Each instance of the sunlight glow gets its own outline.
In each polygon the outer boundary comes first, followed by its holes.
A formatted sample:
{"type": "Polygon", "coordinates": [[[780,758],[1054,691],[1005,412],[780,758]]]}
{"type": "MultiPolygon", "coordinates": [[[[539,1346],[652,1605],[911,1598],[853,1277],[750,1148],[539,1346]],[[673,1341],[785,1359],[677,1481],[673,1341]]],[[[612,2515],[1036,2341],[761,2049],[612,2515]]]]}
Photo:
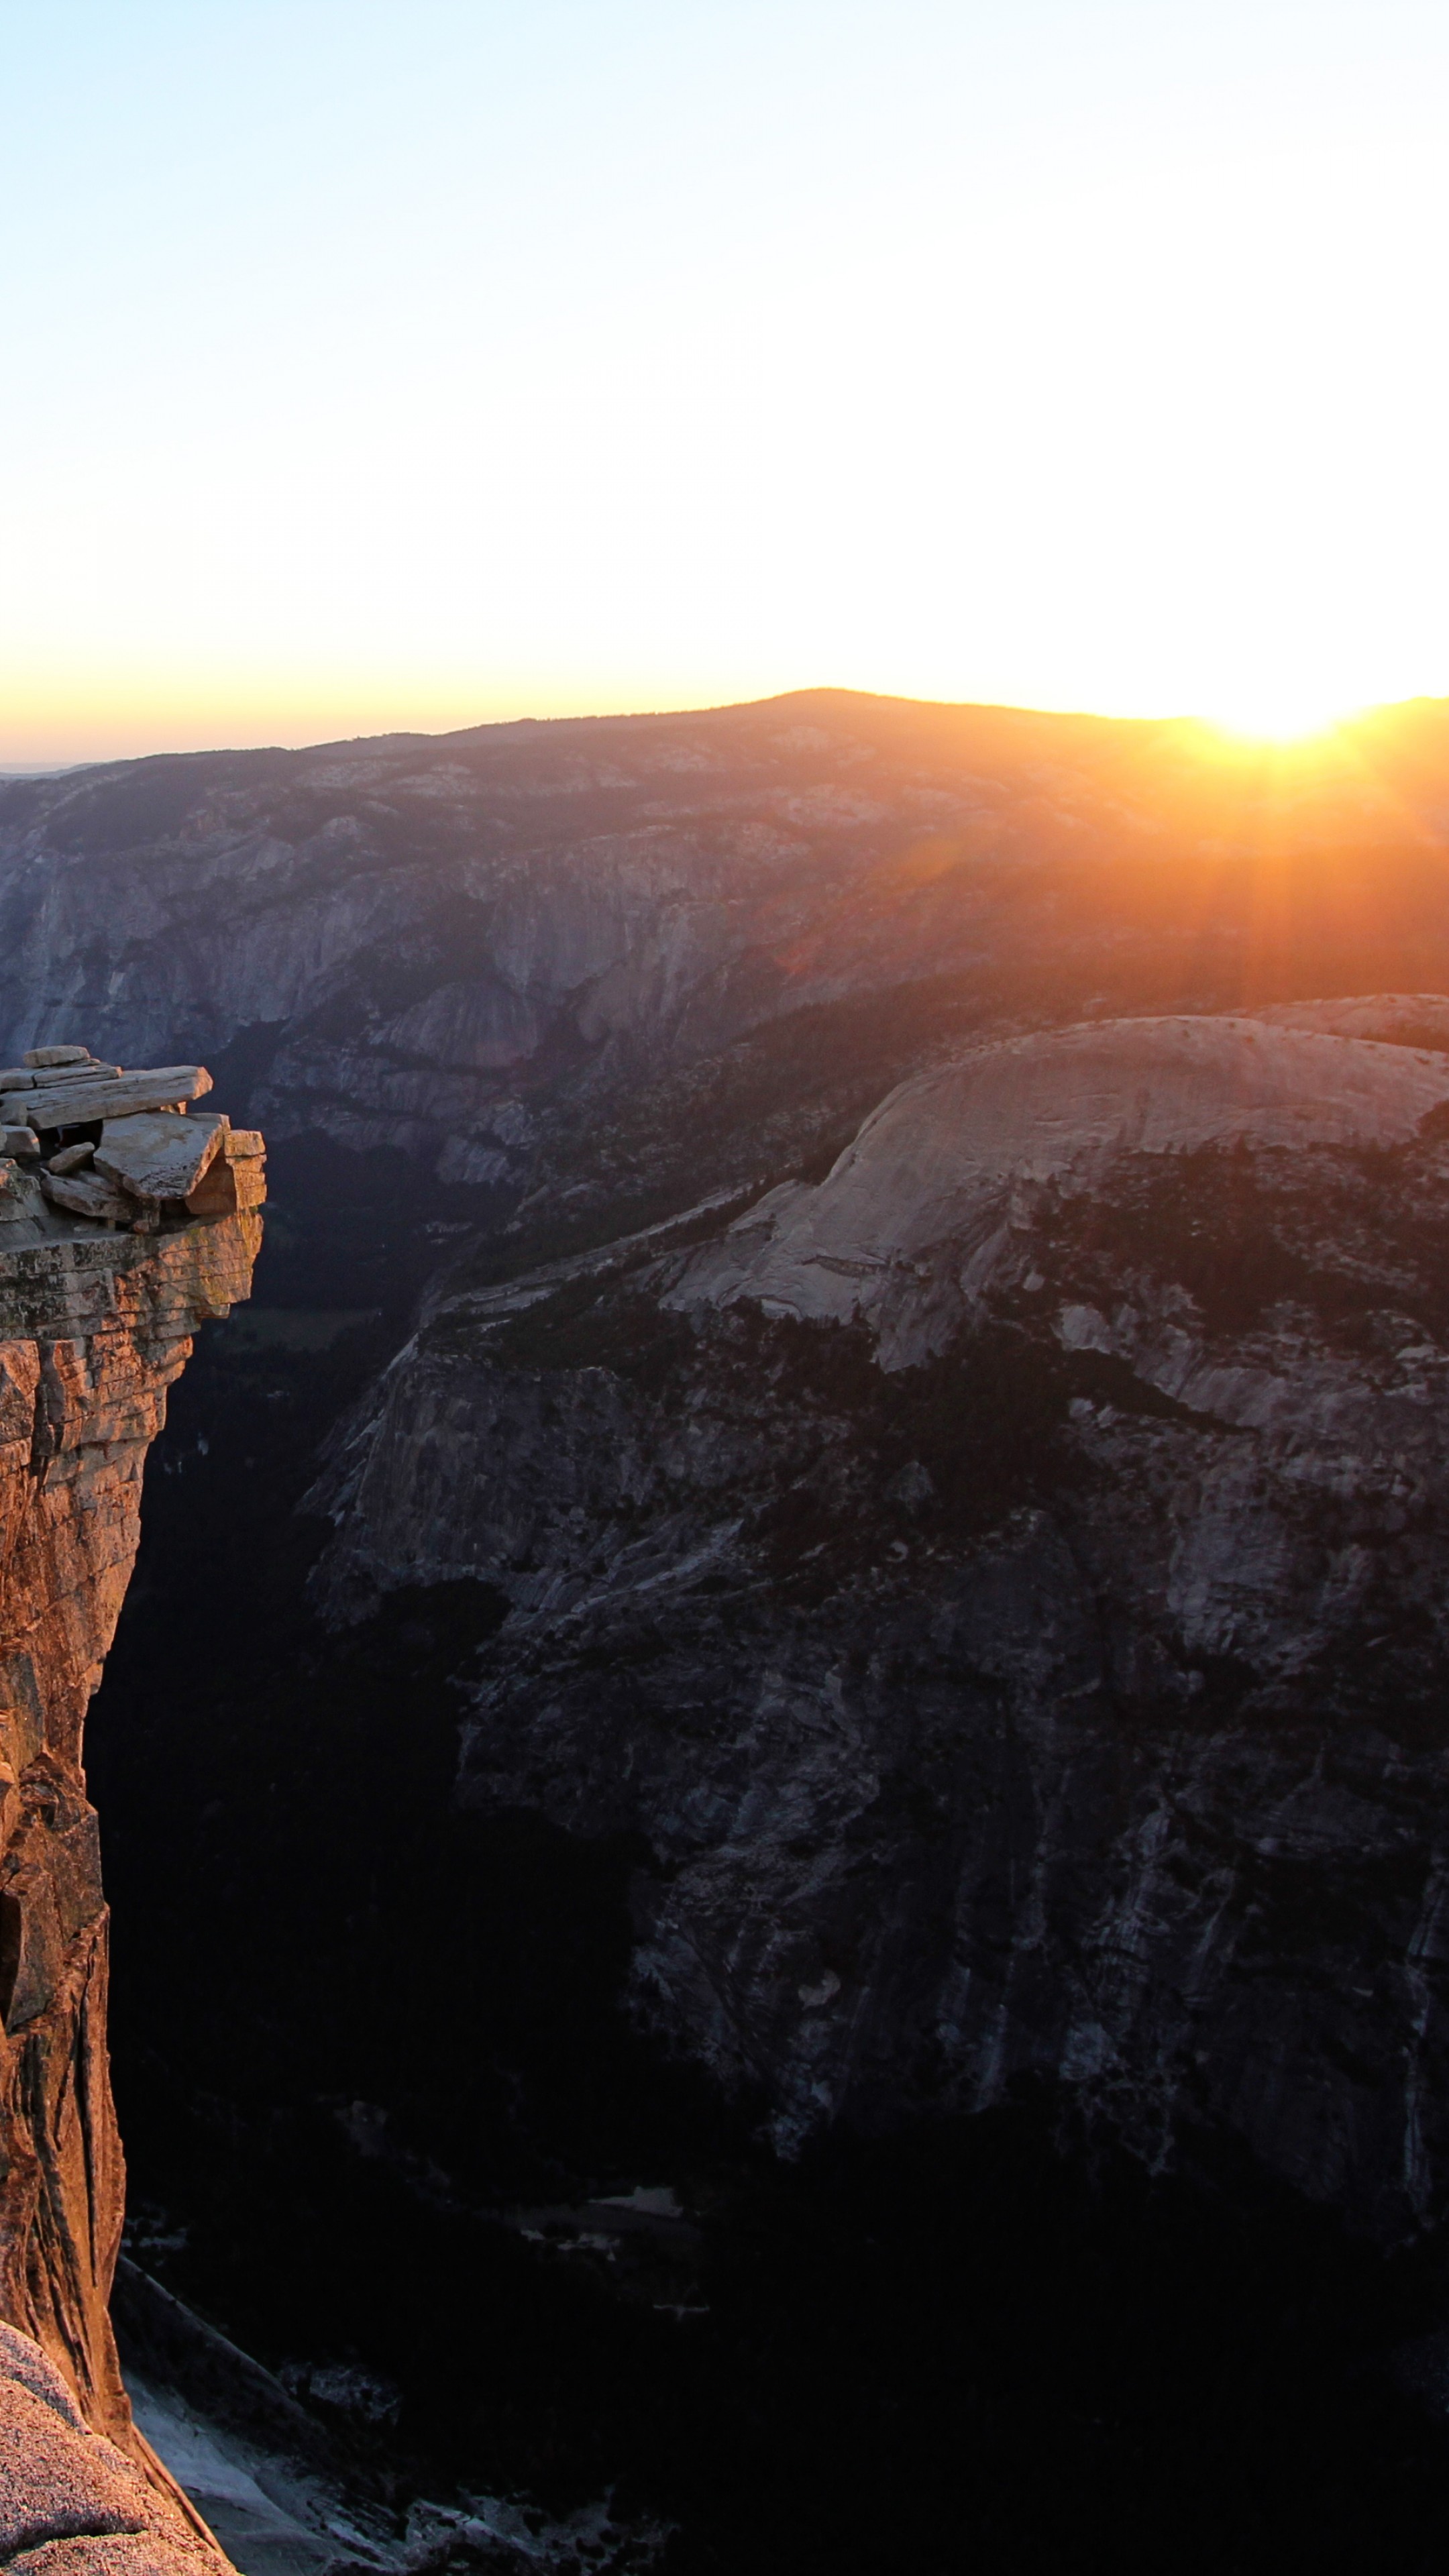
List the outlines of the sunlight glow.
{"type": "Polygon", "coordinates": [[[1312,747],[1363,710],[1341,704],[1329,709],[1288,692],[1233,707],[1216,707],[1204,713],[1203,720],[1232,744],[1257,744],[1288,750],[1312,747]]]}
{"type": "Polygon", "coordinates": [[[26,2],[0,14],[0,79],[24,105],[0,162],[8,394],[0,482],[0,763],[460,725],[515,715],[700,706],[824,684],[940,700],[1209,719],[1260,740],[1299,737],[1354,707],[1449,691],[1449,339],[1432,328],[1449,217],[1449,12],[1420,0],[1220,0],[1214,11],[1120,0],[728,0],[533,0],[526,10],[463,0],[220,0],[202,10],[163,0],[26,2]]]}

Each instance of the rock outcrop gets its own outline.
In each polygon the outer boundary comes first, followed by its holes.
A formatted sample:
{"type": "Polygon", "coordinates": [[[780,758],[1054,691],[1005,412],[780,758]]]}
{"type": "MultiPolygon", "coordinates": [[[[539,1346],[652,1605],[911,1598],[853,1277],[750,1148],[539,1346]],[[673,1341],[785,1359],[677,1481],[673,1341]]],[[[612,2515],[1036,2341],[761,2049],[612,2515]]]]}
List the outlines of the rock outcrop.
{"type": "Polygon", "coordinates": [[[1044,1200],[1089,1192],[1128,1156],[1180,1156],[1219,1146],[1280,1153],[1327,1147],[1360,1151],[1404,1145],[1449,1094],[1446,1055],[1235,1018],[1146,1018],[1062,1030],[980,1050],[962,1063],[903,1085],[884,1102],[820,1186],[785,1185],[736,1220],[719,1250],[696,1256],[669,1302],[729,1304],[746,1295],[768,1312],[811,1321],[865,1319],[887,1370],[938,1356],[1002,1275],[1015,1276],[1018,1238],[1044,1200]]]}
{"type": "MultiPolygon", "coordinates": [[[[176,2493],[133,2429],[106,2311],[123,2215],[123,2169],[110,2092],[106,2041],[107,1929],[97,1830],[81,1767],[83,1722],[119,1613],[137,1547],[143,1465],[198,1324],[247,1296],[261,1229],[259,1138],[232,1138],[223,1124],[210,1127],[206,1168],[228,1173],[212,1214],[113,1181],[95,1214],[46,1196],[22,1163],[0,1164],[0,1968],[0,2316],[10,2333],[0,2354],[0,2558],[21,2567],[151,2569],[218,2559],[188,2526],[176,2493]],[[74,2501],[89,2480],[105,2509],[99,2522],[74,2501]],[[40,2348],[28,2381],[15,2377],[24,2337],[40,2348]],[[144,2466],[149,2485],[118,2460],[113,2445],[144,2466]],[[38,2484],[27,2504],[19,2461],[38,2484]]],[[[32,1102],[31,1161],[44,1144],[52,1162],[119,1130],[160,1120],[111,1116],[116,1080],[108,1070],[56,1092],[14,1075],[5,1098],[32,1102]]],[[[179,1099],[208,1087],[198,1068],[168,1068],[164,1079],[134,1077],[131,1088],[179,1099]]],[[[179,1146],[192,1121],[171,1114],[179,1146]]]]}
{"type": "Polygon", "coordinates": [[[632,1988],[636,2009],[730,2084],[763,2090],[785,2146],[834,2117],[888,2123],[912,2106],[984,2107],[1023,2075],[1049,2076],[1155,2160],[1194,2122],[1236,2131],[1270,2167],[1387,2239],[1432,2223],[1449,2193],[1449,1295],[1449,1058],[1426,1048],[1331,1034],[1386,1015],[1325,1005],[1307,1027],[1250,1019],[1101,1023],[983,1049],[897,1090],[820,1184],[783,1184],[726,1223],[716,1213],[441,1301],[337,1444],[318,1501],[338,1523],[321,1579],[335,1616],[357,1615],[390,1585],[481,1578],[509,1604],[471,1685],[461,1793],[483,1807],[535,1808],[576,1834],[642,1833],[632,1988]]]}

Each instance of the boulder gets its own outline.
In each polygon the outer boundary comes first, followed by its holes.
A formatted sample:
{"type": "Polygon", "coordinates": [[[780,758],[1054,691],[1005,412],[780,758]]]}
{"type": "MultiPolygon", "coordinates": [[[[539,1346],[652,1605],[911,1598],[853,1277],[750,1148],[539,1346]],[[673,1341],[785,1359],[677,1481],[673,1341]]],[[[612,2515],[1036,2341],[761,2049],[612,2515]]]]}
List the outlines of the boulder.
{"type": "Polygon", "coordinates": [[[25,1052],[23,1059],[25,1066],[32,1069],[65,1067],[92,1061],[89,1050],[82,1046],[67,1044],[43,1047],[25,1052]]]}
{"type": "Polygon", "coordinates": [[[49,1158],[46,1167],[52,1174],[63,1175],[78,1171],[92,1161],[94,1149],[90,1143],[77,1143],[61,1150],[49,1158]]]}
{"type": "Polygon", "coordinates": [[[94,1154],[96,1170],[134,1195],[156,1199],[187,1198],[196,1188],[229,1131],[229,1122],[223,1114],[205,1113],[195,1117],[156,1112],[107,1119],[94,1154]]]}
{"type": "Polygon", "coordinates": [[[38,1138],[29,1126],[19,1127],[0,1125],[0,1151],[7,1155],[35,1156],[39,1151],[38,1138]]]}

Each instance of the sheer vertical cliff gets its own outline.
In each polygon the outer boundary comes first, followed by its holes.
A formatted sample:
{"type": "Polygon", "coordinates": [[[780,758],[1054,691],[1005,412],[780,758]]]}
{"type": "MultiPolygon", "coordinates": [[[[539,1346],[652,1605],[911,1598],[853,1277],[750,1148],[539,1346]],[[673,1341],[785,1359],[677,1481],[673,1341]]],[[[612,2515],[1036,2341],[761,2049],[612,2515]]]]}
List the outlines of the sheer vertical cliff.
{"type": "Polygon", "coordinates": [[[247,1295],[262,1222],[254,1208],[158,1222],[158,1231],[122,1231],[57,1209],[11,1164],[0,1202],[0,1656],[0,2318],[42,2347],[74,2396],[86,2425],[139,2457],[106,2310],[123,2214],[123,2168],[111,2097],[106,2044],[107,1926],[96,1815],[86,1799],[81,1733],[135,1559],[144,1461],[198,1324],[247,1295]]]}
{"type": "Polygon", "coordinates": [[[1335,1033],[1395,1016],[1351,1002],[1276,1016],[1105,1021],[980,1048],[892,1093],[828,1173],[500,1281],[460,1273],[335,1444],[315,1499],[337,1522],[319,1591],[337,1617],[366,1616],[387,1589],[476,1580],[506,1609],[470,1679],[459,1794],[483,1815],[534,1809],[573,1836],[639,1835],[630,1991],[638,2014],[731,2086],[764,2097],[786,2147],[835,2120],[885,2127],[913,2109],[979,2111],[1044,2078],[1159,2162],[1193,2122],[1232,2132],[1270,2170],[1389,2242],[1437,2224],[1449,2191],[1446,2103],[1446,1406],[1449,1064],[1441,1051],[1335,1033]]]}

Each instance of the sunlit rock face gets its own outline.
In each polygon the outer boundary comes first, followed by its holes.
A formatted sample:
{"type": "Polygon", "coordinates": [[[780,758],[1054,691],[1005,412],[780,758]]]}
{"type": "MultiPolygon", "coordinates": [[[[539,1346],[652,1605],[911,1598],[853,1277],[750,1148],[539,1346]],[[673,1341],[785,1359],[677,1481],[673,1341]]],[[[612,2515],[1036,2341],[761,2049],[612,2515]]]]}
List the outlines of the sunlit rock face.
{"type": "Polygon", "coordinates": [[[840,2116],[873,2125],[932,2104],[979,2108],[1039,2074],[1157,2158],[1198,2121],[1235,2130],[1272,2168],[1391,2239],[1433,2219],[1449,2182],[1449,1632],[1442,1573],[1449,1530],[1449,1057],[1330,1031],[1326,1011],[1306,1028],[1248,1019],[1100,1024],[979,1050],[894,1092],[825,1179],[502,1283],[454,1286],[338,1440],[319,1496],[338,1524],[321,1579],[335,1617],[358,1616],[386,1586],[481,1577],[510,1605],[471,1682],[461,1793],[483,1807],[536,1807],[574,1833],[640,1832],[634,2007],[732,2086],[761,2088],[784,2146],[840,2116]]]}
{"type": "MultiPolygon", "coordinates": [[[[97,1830],[81,1766],[84,1715],[115,1628],[136,1552],[144,1461],[197,1326],[247,1295],[263,1222],[256,1208],[129,1234],[47,1209],[0,1229],[0,1950],[0,2317],[44,2350],[91,2430],[139,2457],[106,2310],[123,2217],[123,2169],[111,2100],[106,2043],[107,1929],[97,1830]]],[[[145,2570],[173,2564],[157,2536],[167,2519],[152,2490],[144,2510],[99,2450],[48,2427],[62,2476],[97,2474],[120,2519],[60,2526],[114,2537],[74,2562],[145,2570]]],[[[0,2368],[0,2443],[10,2440],[15,2409],[0,2368]]],[[[171,2536],[181,2557],[193,2547],[182,2519],[171,2536]]],[[[209,2546],[195,2542],[193,2556],[220,2565],[209,2546]]]]}
{"type": "Polygon", "coordinates": [[[228,2564],[180,2496],[159,2483],[154,2462],[148,2475],[133,2457],[85,2420],[67,2383],[33,2339],[0,2322],[0,2557],[5,2565],[55,2576],[223,2576],[228,2564]]]}

